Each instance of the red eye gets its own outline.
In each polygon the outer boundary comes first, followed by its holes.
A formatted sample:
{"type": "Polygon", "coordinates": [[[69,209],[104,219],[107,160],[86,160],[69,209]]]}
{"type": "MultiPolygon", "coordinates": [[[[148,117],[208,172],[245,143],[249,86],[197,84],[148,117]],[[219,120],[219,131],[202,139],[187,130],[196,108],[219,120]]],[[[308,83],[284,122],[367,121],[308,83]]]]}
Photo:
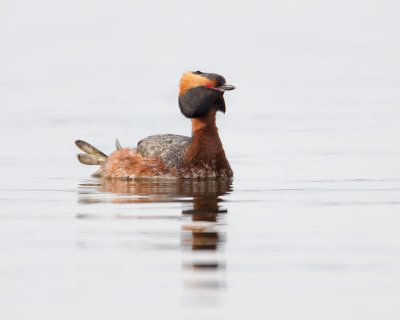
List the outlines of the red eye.
{"type": "Polygon", "coordinates": [[[214,87],[210,84],[207,84],[206,87],[208,88],[212,88],[214,87]]]}

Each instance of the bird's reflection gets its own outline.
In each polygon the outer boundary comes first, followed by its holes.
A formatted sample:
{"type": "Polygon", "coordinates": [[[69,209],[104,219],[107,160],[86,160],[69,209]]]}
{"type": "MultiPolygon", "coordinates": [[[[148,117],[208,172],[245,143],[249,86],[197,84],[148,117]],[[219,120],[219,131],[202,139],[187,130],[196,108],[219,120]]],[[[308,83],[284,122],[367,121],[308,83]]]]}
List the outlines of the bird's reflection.
{"type": "Polygon", "coordinates": [[[226,211],[222,206],[223,202],[222,196],[228,194],[232,189],[231,181],[221,180],[146,181],[92,180],[80,185],[80,195],[79,202],[83,204],[107,202],[129,204],[174,203],[178,203],[182,206],[181,216],[180,249],[184,252],[182,264],[184,272],[184,287],[213,289],[225,287],[225,280],[215,276],[208,277],[204,275],[223,270],[225,266],[225,260],[222,252],[226,241],[226,236],[223,231],[226,211]]]}

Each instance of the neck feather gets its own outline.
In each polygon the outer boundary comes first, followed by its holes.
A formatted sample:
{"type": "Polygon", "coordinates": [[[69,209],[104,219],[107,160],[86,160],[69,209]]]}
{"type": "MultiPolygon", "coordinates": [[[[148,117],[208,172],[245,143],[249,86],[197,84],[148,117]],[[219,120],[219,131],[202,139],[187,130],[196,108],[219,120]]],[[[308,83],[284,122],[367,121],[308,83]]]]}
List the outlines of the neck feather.
{"type": "Polygon", "coordinates": [[[194,136],[201,131],[212,131],[216,130],[217,132],[216,121],[216,112],[217,111],[213,110],[209,112],[204,116],[199,118],[196,118],[192,119],[192,136],[194,136]]]}

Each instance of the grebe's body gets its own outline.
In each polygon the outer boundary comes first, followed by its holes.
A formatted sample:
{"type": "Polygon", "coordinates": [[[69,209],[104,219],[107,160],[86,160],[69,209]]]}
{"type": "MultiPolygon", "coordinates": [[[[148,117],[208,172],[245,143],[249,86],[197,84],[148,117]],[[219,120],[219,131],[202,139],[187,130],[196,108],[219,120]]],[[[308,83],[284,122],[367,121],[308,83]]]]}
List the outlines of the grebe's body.
{"type": "Polygon", "coordinates": [[[198,71],[185,73],[181,80],[180,87],[179,104],[181,112],[187,117],[192,119],[192,137],[168,134],[150,136],[139,141],[136,148],[121,148],[117,142],[117,150],[108,157],[103,153],[84,141],[78,140],[75,144],[86,154],[78,154],[78,159],[85,164],[98,164],[100,168],[94,175],[106,178],[125,179],[170,178],[231,178],[233,174],[222,145],[216,125],[216,111],[226,112],[223,96],[224,91],[234,89],[234,87],[226,84],[223,77],[215,74],[203,73],[198,71]]]}

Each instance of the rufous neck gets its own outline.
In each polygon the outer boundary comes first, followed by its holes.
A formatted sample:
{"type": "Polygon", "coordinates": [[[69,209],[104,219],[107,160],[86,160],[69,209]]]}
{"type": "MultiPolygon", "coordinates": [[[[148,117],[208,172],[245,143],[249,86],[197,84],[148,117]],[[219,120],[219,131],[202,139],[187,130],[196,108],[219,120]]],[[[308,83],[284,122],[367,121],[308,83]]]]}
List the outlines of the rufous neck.
{"type": "Polygon", "coordinates": [[[217,130],[216,123],[216,111],[212,111],[208,112],[205,116],[198,118],[193,118],[192,121],[192,135],[195,135],[195,133],[200,131],[209,130],[214,131],[212,130],[217,130]]]}

